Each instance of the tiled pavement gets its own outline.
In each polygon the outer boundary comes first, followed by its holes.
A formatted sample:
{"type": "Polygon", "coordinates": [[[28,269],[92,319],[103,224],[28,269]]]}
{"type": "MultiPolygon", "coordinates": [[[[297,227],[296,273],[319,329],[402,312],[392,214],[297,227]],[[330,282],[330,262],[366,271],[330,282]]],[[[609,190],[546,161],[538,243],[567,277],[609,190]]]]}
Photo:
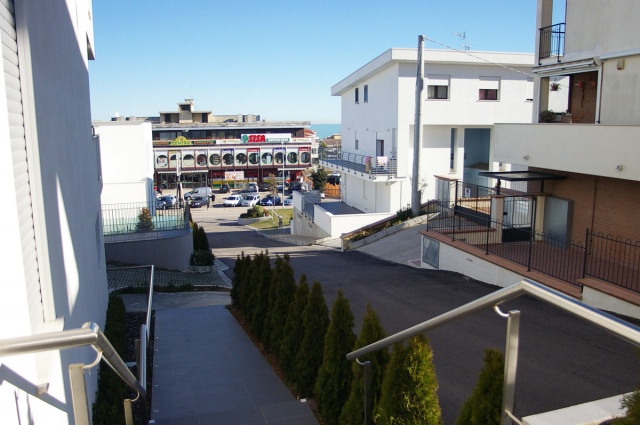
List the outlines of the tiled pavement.
{"type": "MultiPolygon", "coordinates": [[[[224,305],[230,301],[219,292],[197,292],[193,293],[158,294],[154,297],[155,309],[154,354],[151,425],[318,425],[317,421],[308,404],[295,399],[224,305]]],[[[197,285],[231,287],[228,279],[217,266],[218,272],[199,274],[161,271],[156,270],[154,276],[155,285],[190,283],[197,285]]],[[[149,268],[108,269],[109,287],[138,286],[148,281],[149,268]]],[[[142,294],[124,295],[126,308],[145,308],[146,296],[142,294]]]]}

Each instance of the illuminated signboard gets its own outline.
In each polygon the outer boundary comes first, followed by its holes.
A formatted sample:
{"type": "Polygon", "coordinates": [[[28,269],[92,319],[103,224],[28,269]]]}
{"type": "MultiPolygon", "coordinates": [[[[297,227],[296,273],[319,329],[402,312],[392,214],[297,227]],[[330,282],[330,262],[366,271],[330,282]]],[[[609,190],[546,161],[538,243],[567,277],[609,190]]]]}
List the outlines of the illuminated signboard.
{"type": "Polygon", "coordinates": [[[291,143],[291,135],[287,133],[278,134],[274,133],[275,134],[241,134],[241,141],[244,143],[291,143]]]}

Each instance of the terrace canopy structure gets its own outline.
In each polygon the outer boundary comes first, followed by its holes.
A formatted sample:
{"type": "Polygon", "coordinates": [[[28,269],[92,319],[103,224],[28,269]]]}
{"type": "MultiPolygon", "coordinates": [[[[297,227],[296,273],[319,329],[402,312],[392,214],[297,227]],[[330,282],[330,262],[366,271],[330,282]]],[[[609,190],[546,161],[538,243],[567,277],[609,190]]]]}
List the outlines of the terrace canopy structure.
{"type": "Polygon", "coordinates": [[[497,194],[500,194],[501,182],[503,180],[512,182],[519,181],[541,181],[541,193],[544,193],[544,181],[549,180],[562,180],[566,178],[566,176],[559,175],[534,171],[512,171],[510,172],[480,172],[479,175],[481,176],[493,178],[497,180],[496,191],[497,189],[497,194]]]}

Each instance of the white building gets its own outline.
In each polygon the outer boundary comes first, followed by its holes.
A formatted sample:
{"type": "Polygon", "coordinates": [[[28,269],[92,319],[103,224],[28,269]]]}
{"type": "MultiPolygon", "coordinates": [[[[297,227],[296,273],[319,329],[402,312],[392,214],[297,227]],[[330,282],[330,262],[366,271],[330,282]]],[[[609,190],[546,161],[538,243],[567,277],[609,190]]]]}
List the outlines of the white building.
{"type": "MultiPolygon", "coordinates": [[[[420,178],[423,202],[436,196],[435,175],[448,176],[479,184],[487,183],[477,172],[497,169],[499,165],[493,161],[490,141],[494,122],[529,122],[532,112],[534,85],[531,69],[534,63],[533,54],[484,52],[463,52],[436,50],[425,50],[425,95],[422,107],[423,125],[420,178]]],[[[332,87],[332,95],[342,97],[342,151],[335,155],[324,156],[320,164],[342,172],[341,186],[343,199],[346,203],[367,213],[393,213],[408,206],[411,200],[417,49],[393,49],[383,53],[332,87]]]]}
{"type": "MultiPolygon", "coordinates": [[[[0,343],[9,338],[77,328],[90,321],[104,325],[107,301],[107,287],[100,208],[101,181],[98,146],[91,129],[88,63],[93,57],[93,35],[91,2],[87,0],[1,0],[0,5],[0,34],[3,60],[0,64],[0,130],[3,148],[0,178],[4,182],[2,215],[3,231],[1,265],[4,280],[0,286],[0,343]]],[[[92,363],[97,355],[89,346],[63,351],[54,351],[0,358],[0,424],[74,424],[68,368],[71,363],[92,363]]],[[[96,369],[86,375],[86,392],[91,404],[95,394],[97,373],[96,369]]]]}
{"type": "Polygon", "coordinates": [[[112,121],[108,122],[93,122],[94,132],[100,139],[100,150],[103,186],[101,198],[102,204],[118,204],[148,202],[155,200],[153,176],[154,172],[152,134],[152,123],[143,121],[112,121]]]}
{"type": "MultiPolygon", "coordinates": [[[[517,253],[518,246],[498,237],[509,225],[502,223],[501,197],[492,197],[492,218],[489,234],[440,231],[426,232],[423,241],[423,255],[423,266],[457,271],[478,279],[506,285],[537,272],[537,280],[575,297],[592,306],[634,317],[640,317],[640,221],[640,167],[635,159],[640,158],[640,96],[640,49],[638,45],[640,30],[635,23],[640,20],[640,2],[628,0],[611,3],[571,0],[537,0],[535,90],[533,114],[530,124],[496,124],[491,141],[494,161],[512,164],[515,169],[527,170],[516,178],[559,177],[545,182],[543,188],[530,185],[527,196],[535,213],[530,230],[508,229],[522,232],[529,244],[522,261],[514,257],[510,262],[492,263],[491,249],[496,248],[505,253],[517,253]],[[560,82],[560,91],[566,94],[566,103],[558,109],[564,113],[555,123],[540,123],[540,113],[555,108],[550,97],[556,93],[553,82],[560,82]],[[450,243],[452,235],[468,244],[450,243]]],[[[509,182],[513,175],[492,175],[509,182]]]]}

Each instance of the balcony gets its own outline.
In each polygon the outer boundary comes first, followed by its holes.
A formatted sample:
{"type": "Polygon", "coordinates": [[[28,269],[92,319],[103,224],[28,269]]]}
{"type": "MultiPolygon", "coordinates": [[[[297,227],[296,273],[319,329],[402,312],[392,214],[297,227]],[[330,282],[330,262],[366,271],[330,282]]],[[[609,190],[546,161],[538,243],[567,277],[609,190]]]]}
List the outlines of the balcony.
{"type": "Polygon", "coordinates": [[[561,23],[545,27],[539,29],[540,34],[539,47],[539,65],[541,65],[543,60],[548,59],[556,59],[559,63],[564,54],[565,34],[565,23],[561,23]]]}
{"type": "Polygon", "coordinates": [[[386,182],[397,178],[397,158],[384,156],[370,156],[346,152],[340,149],[325,147],[319,148],[319,161],[320,165],[336,170],[359,176],[374,181],[386,182]]]}
{"type": "Polygon", "coordinates": [[[640,169],[633,167],[632,158],[640,158],[640,146],[637,142],[640,138],[640,126],[629,126],[582,124],[570,124],[555,123],[551,124],[496,124],[491,142],[494,150],[494,161],[540,168],[629,180],[640,180],[640,169]]]}

